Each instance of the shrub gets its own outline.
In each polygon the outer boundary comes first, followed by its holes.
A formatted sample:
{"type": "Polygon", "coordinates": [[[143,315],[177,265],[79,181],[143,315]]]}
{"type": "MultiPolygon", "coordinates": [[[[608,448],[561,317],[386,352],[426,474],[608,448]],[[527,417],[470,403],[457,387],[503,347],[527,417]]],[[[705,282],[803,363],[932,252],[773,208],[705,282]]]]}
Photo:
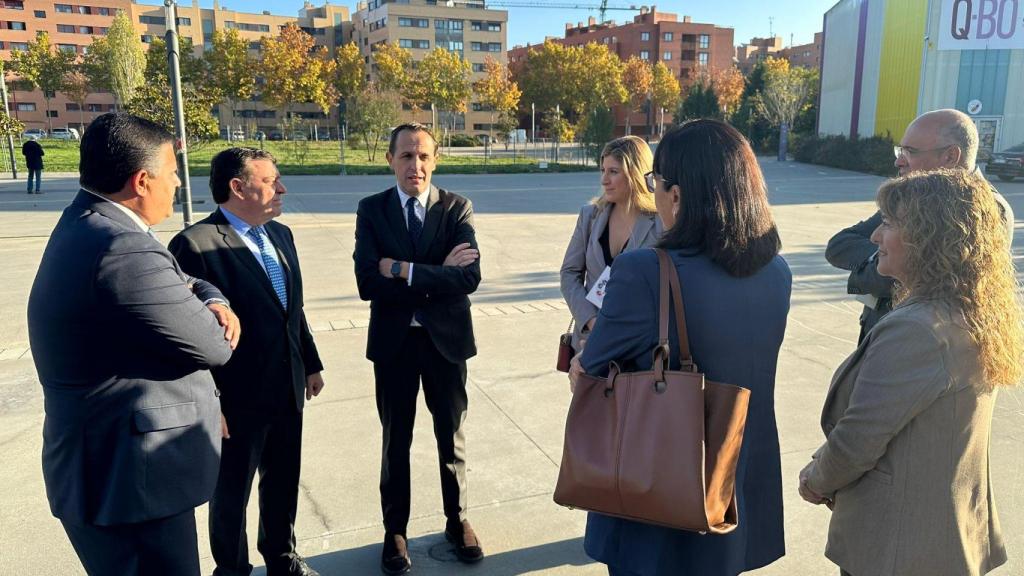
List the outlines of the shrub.
{"type": "Polygon", "coordinates": [[[875,174],[883,176],[895,176],[897,171],[894,165],[893,148],[894,143],[888,134],[884,136],[874,136],[867,138],[850,138],[840,135],[796,135],[790,149],[796,161],[828,166],[848,170],[875,174]]]}
{"type": "Polygon", "coordinates": [[[472,136],[465,134],[452,134],[450,137],[450,147],[472,147],[481,145],[480,141],[472,136]]]}

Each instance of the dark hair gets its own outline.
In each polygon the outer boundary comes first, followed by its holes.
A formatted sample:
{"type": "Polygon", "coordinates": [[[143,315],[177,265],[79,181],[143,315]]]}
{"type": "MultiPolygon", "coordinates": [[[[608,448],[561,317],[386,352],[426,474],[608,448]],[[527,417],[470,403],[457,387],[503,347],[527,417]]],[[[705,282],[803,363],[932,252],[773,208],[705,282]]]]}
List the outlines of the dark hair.
{"type": "Polygon", "coordinates": [[[96,193],[113,194],[122,190],[132,175],[144,169],[156,174],[158,167],[160,148],[165,144],[174,142],[174,136],[164,128],[149,120],[124,113],[106,113],[96,118],[85,131],[80,144],[80,186],[96,193]]]}
{"type": "Polygon", "coordinates": [[[211,161],[211,170],[209,180],[209,185],[214,201],[218,204],[222,204],[230,198],[230,181],[235,178],[242,178],[248,175],[250,161],[269,160],[276,165],[276,158],[268,151],[247,147],[231,147],[216,154],[211,161]]]}
{"type": "Polygon", "coordinates": [[[389,154],[394,155],[397,143],[397,140],[401,132],[405,131],[418,132],[424,132],[429,135],[434,144],[434,152],[437,153],[438,144],[436,139],[430,129],[421,123],[413,122],[400,125],[391,132],[388,151],[389,154]]]}
{"type": "Polygon", "coordinates": [[[742,277],[753,275],[778,254],[781,243],[768,203],[766,187],[755,156],[747,140],[734,128],[724,122],[702,119],[689,122],[669,132],[658,145],[653,164],[654,171],[663,178],[665,189],[677,184],[680,189],[680,208],[675,223],[662,237],[658,247],[669,249],[698,249],[733,276],[742,277]]]}

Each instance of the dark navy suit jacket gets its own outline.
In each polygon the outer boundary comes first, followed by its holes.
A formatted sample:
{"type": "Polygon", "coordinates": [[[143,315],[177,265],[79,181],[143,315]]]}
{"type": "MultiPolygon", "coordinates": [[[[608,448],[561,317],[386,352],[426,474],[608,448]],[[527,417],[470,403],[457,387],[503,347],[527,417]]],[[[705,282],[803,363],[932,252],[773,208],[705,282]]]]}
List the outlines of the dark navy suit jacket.
{"type": "Polygon", "coordinates": [[[232,355],[221,327],[202,301],[223,296],[214,286],[183,274],[171,254],[114,204],[82,190],[60,217],[46,248],[29,297],[28,322],[31,349],[45,399],[42,460],[44,479],[52,513],[63,521],[81,525],[115,525],[141,522],[175,515],[206,502],[212,494],[219,468],[220,438],[219,402],[209,368],[225,364],[232,355]]]}
{"type": "MultiPolygon", "coordinates": [[[[774,408],[774,388],[778,353],[783,340],[791,290],[791,273],[784,259],[779,255],[751,277],[734,278],[704,255],[693,252],[670,251],[681,282],[690,346],[695,362],[708,379],[751,389],[746,429],[737,472],[738,529],[727,535],[704,535],[671,529],[590,513],[584,545],[588,555],[615,568],[642,576],[661,575],[731,576],[769,564],[784,554],[783,511],[780,456],[774,408]]],[[[659,268],[655,251],[641,249],[620,255],[614,262],[602,309],[580,360],[588,374],[607,375],[609,361],[617,361],[626,370],[649,370],[658,336],[659,268]]],[[[671,367],[679,369],[675,323],[671,321],[671,367]]]]}

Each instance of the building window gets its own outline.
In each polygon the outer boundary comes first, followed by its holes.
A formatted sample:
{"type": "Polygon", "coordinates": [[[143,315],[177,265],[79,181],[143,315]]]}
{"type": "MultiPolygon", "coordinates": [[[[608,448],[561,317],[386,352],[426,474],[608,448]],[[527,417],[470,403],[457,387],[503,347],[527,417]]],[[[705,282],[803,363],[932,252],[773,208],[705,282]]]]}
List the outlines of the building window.
{"type": "Polygon", "coordinates": [[[145,34],[147,35],[141,35],[141,42],[144,43],[148,44],[152,42],[153,40],[153,36],[151,35],[145,34]]]}
{"type": "Polygon", "coordinates": [[[480,21],[471,21],[471,30],[474,31],[482,31],[484,23],[480,21]]]}
{"type": "Polygon", "coordinates": [[[73,13],[73,6],[66,4],[54,4],[54,8],[57,13],[73,13]]]}
{"type": "Polygon", "coordinates": [[[485,64],[479,63],[473,63],[472,66],[472,71],[476,73],[477,72],[486,72],[486,68],[485,64]]]}
{"type": "MultiPolygon", "coordinates": [[[[92,112],[102,112],[106,110],[103,104],[87,104],[87,111],[92,112]]],[[[114,105],[109,105],[106,109],[112,110],[114,105]]]]}
{"type": "Polygon", "coordinates": [[[489,106],[479,102],[474,102],[471,104],[473,112],[487,112],[495,110],[493,106],[489,106]]]}
{"type": "Polygon", "coordinates": [[[640,37],[641,41],[649,41],[650,39],[650,33],[648,32],[641,32],[641,33],[640,37]]]}
{"type": "Polygon", "coordinates": [[[77,46],[73,44],[57,44],[57,47],[60,51],[72,54],[77,54],[77,46]]]}
{"type": "Polygon", "coordinates": [[[487,31],[492,32],[501,32],[501,22],[487,22],[487,31]]]}
{"type": "Polygon", "coordinates": [[[58,111],[56,110],[49,110],[46,115],[51,118],[57,118],[58,116],[58,111]]]}
{"type": "Polygon", "coordinates": [[[75,26],[71,25],[61,24],[57,24],[56,28],[58,33],[73,33],[77,32],[75,26]]]}
{"type": "Polygon", "coordinates": [[[483,50],[482,46],[484,45],[480,42],[471,42],[471,50],[475,52],[478,52],[483,50]]]}
{"type": "Polygon", "coordinates": [[[248,46],[249,50],[251,50],[258,51],[262,49],[262,43],[257,41],[258,42],[250,42],[248,46]]]}
{"type": "Polygon", "coordinates": [[[702,66],[706,67],[708,64],[708,53],[704,52],[700,52],[698,56],[698,62],[700,66],[702,66]]]}
{"type": "Polygon", "coordinates": [[[36,104],[31,102],[18,102],[16,107],[17,111],[36,111],[36,104]]]}
{"type": "Polygon", "coordinates": [[[178,26],[191,26],[191,19],[187,17],[179,17],[175,19],[178,26]]]}
{"type": "Polygon", "coordinates": [[[710,41],[710,36],[706,34],[700,34],[699,37],[699,48],[704,49],[708,49],[710,41]]]}
{"type": "Polygon", "coordinates": [[[80,107],[78,103],[70,103],[70,102],[65,105],[67,111],[71,112],[72,111],[76,111],[74,112],[80,111],[80,107]]]}
{"type": "Polygon", "coordinates": [[[138,18],[141,24],[149,24],[165,26],[166,25],[166,21],[165,17],[142,15],[138,18]]]}
{"type": "Polygon", "coordinates": [[[93,28],[94,27],[88,26],[79,26],[78,29],[78,33],[83,34],[91,35],[94,33],[93,28]]]}
{"type": "Polygon", "coordinates": [[[487,44],[487,51],[492,52],[502,52],[502,44],[499,42],[492,42],[487,44]]]}
{"type": "Polygon", "coordinates": [[[12,51],[27,51],[28,47],[27,43],[21,42],[11,42],[8,48],[12,51]]]}
{"type": "Polygon", "coordinates": [[[650,58],[650,52],[647,50],[641,50],[639,54],[639,58],[643,60],[649,60],[650,58]]]}
{"type": "Polygon", "coordinates": [[[105,7],[97,7],[96,10],[97,10],[97,14],[103,16],[108,16],[112,15],[111,8],[105,7]]]}
{"type": "Polygon", "coordinates": [[[411,48],[420,49],[429,49],[429,41],[427,40],[403,39],[399,39],[399,46],[402,48],[413,49],[411,48]]]}
{"type": "Polygon", "coordinates": [[[663,53],[663,60],[668,61],[672,60],[672,52],[670,51],[666,51],[664,52],[663,53]]]}
{"type": "Polygon", "coordinates": [[[669,42],[673,41],[674,35],[672,32],[665,32],[663,35],[663,40],[667,42],[669,42]]]}
{"type": "Polygon", "coordinates": [[[45,19],[46,17],[46,12],[42,10],[35,10],[33,15],[37,18],[45,19]]]}
{"type": "Polygon", "coordinates": [[[92,11],[91,7],[82,5],[80,5],[76,8],[78,8],[78,13],[80,14],[87,15],[91,15],[92,11]]]}
{"type": "Polygon", "coordinates": [[[6,49],[5,48],[5,43],[2,41],[0,41],[0,50],[6,49]]]}
{"type": "Polygon", "coordinates": [[[9,21],[8,24],[8,28],[12,30],[18,30],[22,31],[26,30],[26,26],[25,22],[9,21]]]}
{"type": "Polygon", "coordinates": [[[3,8],[15,10],[24,10],[24,5],[22,0],[0,0],[0,8],[3,8]]]}
{"type": "Polygon", "coordinates": [[[413,27],[413,18],[401,17],[398,20],[399,27],[413,27]]]}

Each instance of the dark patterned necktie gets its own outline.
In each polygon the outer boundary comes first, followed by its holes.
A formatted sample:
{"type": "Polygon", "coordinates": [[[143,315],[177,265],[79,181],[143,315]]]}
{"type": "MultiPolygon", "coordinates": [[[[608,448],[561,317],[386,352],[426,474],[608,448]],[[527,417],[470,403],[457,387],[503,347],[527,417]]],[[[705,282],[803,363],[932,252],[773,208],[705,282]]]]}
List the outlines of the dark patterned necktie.
{"type": "Polygon", "coordinates": [[[247,234],[253,239],[260,251],[261,257],[272,286],[283,308],[287,309],[287,291],[284,273],[280,265],[273,257],[270,252],[273,248],[272,244],[263,238],[264,234],[260,227],[253,227],[248,230],[247,234]]]}
{"type": "Polygon", "coordinates": [[[416,244],[423,230],[423,224],[416,212],[415,206],[416,208],[417,198],[409,197],[406,203],[407,211],[407,220],[408,230],[413,243],[416,244]]]}

